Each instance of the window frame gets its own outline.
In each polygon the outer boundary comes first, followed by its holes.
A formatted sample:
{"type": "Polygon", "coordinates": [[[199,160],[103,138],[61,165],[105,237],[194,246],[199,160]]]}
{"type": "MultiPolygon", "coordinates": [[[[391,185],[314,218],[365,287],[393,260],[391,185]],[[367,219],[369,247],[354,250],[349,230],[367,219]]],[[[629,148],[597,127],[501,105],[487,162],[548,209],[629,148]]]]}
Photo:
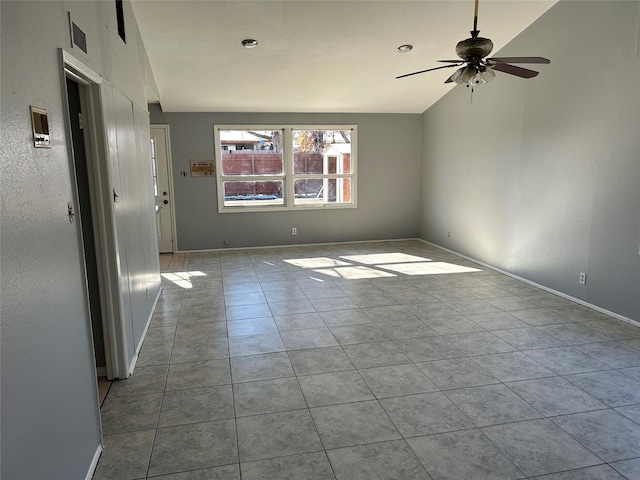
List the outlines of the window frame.
{"type": "Polygon", "coordinates": [[[214,129],[214,146],[215,152],[218,213],[237,213],[260,212],[289,211],[327,209],[350,209],[357,208],[357,124],[305,124],[301,125],[289,124],[215,124],[214,129]],[[281,130],[283,134],[283,174],[242,176],[223,175],[222,162],[222,147],[220,137],[220,132],[225,130],[260,131],[272,131],[281,130]],[[305,173],[299,174],[294,173],[293,132],[300,130],[347,130],[351,131],[350,173],[312,174],[305,173]],[[224,181],[283,181],[283,203],[279,205],[263,205],[257,206],[235,205],[225,205],[224,181]],[[351,202],[343,203],[295,204],[295,181],[303,179],[349,179],[351,202]]]}

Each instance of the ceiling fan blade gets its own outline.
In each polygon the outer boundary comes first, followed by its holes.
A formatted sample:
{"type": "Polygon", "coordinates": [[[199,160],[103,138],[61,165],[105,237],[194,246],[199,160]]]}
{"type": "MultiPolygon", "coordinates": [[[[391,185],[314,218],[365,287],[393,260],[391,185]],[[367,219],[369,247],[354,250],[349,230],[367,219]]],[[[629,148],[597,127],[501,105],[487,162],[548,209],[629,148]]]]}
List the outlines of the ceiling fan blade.
{"type": "Polygon", "coordinates": [[[494,70],[513,75],[523,78],[532,78],[538,75],[539,72],[524,68],[512,65],[506,64],[497,64],[490,67],[494,70]]]}
{"type": "Polygon", "coordinates": [[[541,57],[495,57],[487,59],[487,63],[494,63],[498,64],[511,63],[518,63],[541,64],[549,64],[551,60],[541,57]]]}
{"type": "Polygon", "coordinates": [[[427,72],[445,68],[449,68],[458,66],[462,65],[460,62],[459,64],[455,64],[442,66],[428,69],[398,76],[395,78],[398,79],[427,72]]]}
{"type": "Polygon", "coordinates": [[[438,62],[445,63],[461,63],[461,60],[459,59],[457,60],[437,60],[438,62]]]}

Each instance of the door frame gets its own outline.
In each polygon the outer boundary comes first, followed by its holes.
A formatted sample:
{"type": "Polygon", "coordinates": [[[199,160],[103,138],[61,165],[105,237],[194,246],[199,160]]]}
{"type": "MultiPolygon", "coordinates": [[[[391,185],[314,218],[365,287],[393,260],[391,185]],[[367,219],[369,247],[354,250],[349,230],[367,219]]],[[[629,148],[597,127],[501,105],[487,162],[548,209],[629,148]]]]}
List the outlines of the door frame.
{"type": "MultiPolygon", "coordinates": [[[[125,318],[119,285],[119,253],[116,239],[115,214],[111,198],[111,181],[107,158],[108,134],[106,130],[106,114],[101,91],[102,77],[64,50],[60,49],[62,81],[67,142],[71,165],[75,162],[70,124],[70,115],[66,87],[66,78],[71,78],[79,84],[84,113],[83,118],[85,125],[83,130],[91,195],[91,208],[94,224],[95,243],[100,290],[100,301],[102,313],[102,324],[105,347],[107,378],[128,378],[127,347],[124,320],[125,318]]],[[[74,178],[74,199],[76,214],[79,214],[77,184],[73,167],[71,173],[74,178]]],[[[85,287],[84,295],[87,311],[90,313],[88,291],[85,287]]],[[[93,350],[93,338],[88,339],[93,350]]],[[[83,234],[78,224],[79,236],[83,234]]],[[[81,262],[85,264],[83,252],[81,262]]],[[[81,237],[78,242],[83,245],[81,237]]]]}
{"type": "Polygon", "coordinates": [[[164,131],[165,143],[165,153],[167,165],[167,172],[169,185],[170,195],[169,199],[172,242],[172,246],[171,250],[174,255],[177,251],[177,239],[176,218],[175,213],[174,190],[173,174],[171,153],[170,132],[170,126],[167,124],[150,124],[150,132],[154,129],[160,129],[164,131]]]}

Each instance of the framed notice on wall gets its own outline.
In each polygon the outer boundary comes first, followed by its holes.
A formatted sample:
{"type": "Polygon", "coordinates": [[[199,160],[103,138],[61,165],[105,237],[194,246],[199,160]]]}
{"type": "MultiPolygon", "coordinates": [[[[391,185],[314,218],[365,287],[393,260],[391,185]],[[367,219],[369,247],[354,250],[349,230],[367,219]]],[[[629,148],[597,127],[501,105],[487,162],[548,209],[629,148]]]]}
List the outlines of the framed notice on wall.
{"type": "Polygon", "coordinates": [[[191,168],[190,171],[190,175],[193,177],[208,177],[215,176],[215,162],[212,160],[191,160],[190,163],[191,168]]]}

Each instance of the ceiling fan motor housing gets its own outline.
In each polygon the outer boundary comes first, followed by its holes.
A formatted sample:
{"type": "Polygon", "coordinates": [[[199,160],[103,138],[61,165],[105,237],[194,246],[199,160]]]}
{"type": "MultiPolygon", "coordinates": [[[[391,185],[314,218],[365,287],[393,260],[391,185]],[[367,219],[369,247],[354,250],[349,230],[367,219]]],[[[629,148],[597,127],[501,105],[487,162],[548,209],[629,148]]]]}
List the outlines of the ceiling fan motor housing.
{"type": "Polygon", "coordinates": [[[456,46],[456,54],[465,61],[470,61],[475,58],[479,60],[489,55],[493,48],[493,44],[491,40],[483,37],[478,37],[474,38],[468,38],[459,42],[456,46]]]}

